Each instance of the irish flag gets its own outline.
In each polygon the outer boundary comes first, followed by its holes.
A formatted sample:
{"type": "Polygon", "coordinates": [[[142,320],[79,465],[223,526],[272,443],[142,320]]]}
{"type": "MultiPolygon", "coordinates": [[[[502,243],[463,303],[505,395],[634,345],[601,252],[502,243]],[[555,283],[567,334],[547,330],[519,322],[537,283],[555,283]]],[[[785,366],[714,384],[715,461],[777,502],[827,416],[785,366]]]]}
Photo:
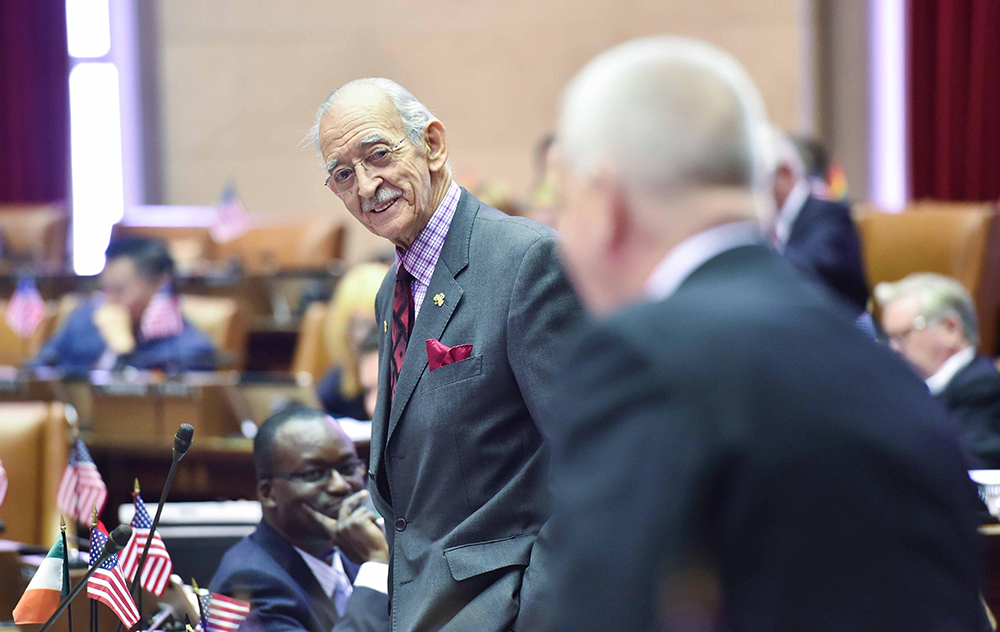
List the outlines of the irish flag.
{"type": "Polygon", "coordinates": [[[34,575],[13,612],[14,622],[19,625],[26,624],[45,623],[57,608],[61,597],[69,593],[68,581],[64,577],[64,550],[61,537],[57,537],[56,541],[34,575]]]}

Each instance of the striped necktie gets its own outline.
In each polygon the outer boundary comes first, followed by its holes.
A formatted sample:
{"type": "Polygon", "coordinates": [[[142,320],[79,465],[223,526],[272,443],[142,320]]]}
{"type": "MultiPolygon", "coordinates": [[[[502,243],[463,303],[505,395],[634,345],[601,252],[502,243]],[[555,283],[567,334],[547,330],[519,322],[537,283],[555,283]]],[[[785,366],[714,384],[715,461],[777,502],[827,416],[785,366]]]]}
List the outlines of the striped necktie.
{"type": "Polygon", "coordinates": [[[415,309],[411,288],[412,275],[400,263],[398,267],[394,292],[391,347],[390,394],[394,396],[400,370],[404,359],[409,338],[413,325],[415,309]]]}

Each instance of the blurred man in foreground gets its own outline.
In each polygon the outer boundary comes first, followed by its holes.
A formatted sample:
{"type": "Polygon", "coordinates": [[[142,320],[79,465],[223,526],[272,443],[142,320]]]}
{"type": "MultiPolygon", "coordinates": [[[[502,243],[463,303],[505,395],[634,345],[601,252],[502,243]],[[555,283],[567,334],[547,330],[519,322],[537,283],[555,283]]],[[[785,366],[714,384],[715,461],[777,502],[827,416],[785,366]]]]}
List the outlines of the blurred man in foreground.
{"type": "Polygon", "coordinates": [[[926,384],[931,394],[942,401],[960,424],[965,445],[973,458],[973,468],[1000,469],[1000,374],[990,359],[975,352],[979,339],[975,307],[970,295],[960,283],[945,276],[919,272],[894,283],[881,283],[875,287],[875,296],[882,308],[882,325],[892,347],[904,356],[926,384]]]}
{"type": "Polygon", "coordinates": [[[308,630],[312,632],[351,630],[388,631],[387,579],[389,554],[385,536],[370,512],[361,505],[367,468],[357,455],[352,442],[334,419],[319,411],[293,403],[274,414],[262,424],[254,441],[254,462],[263,518],[256,531],[233,546],[225,555],[211,583],[211,591],[250,601],[251,611],[241,630],[308,630]]]}
{"type": "Polygon", "coordinates": [[[27,366],[54,366],[71,373],[80,373],[95,369],[119,369],[125,367],[164,370],[170,372],[215,370],[217,361],[213,344],[182,316],[178,302],[171,289],[174,272],[174,264],[164,244],[155,240],[139,237],[126,237],[111,242],[106,251],[107,264],[99,279],[102,292],[75,309],[62,327],[29,362],[27,366]]]}
{"type": "Polygon", "coordinates": [[[955,429],[900,360],[856,330],[830,295],[804,279],[768,247],[755,220],[755,204],[766,177],[759,132],[766,123],[760,96],[745,70],[728,54],[706,43],[680,38],[654,38],[624,44],[597,57],[571,81],[563,98],[559,128],[565,206],[559,222],[571,277],[591,309],[606,317],[581,334],[563,383],[561,410],[567,421],[553,439],[554,535],[561,548],[553,576],[560,579],[553,626],[557,630],[824,630],[835,631],[975,630],[984,614],[976,596],[980,578],[975,492],[966,474],[955,429]]]}

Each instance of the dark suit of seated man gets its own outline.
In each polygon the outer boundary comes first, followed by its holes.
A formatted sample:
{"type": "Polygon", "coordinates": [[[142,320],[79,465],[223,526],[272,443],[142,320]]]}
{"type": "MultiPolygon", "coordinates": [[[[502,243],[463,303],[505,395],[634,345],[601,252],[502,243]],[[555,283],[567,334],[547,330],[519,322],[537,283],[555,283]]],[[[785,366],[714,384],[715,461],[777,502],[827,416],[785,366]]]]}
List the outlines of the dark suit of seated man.
{"type": "Polygon", "coordinates": [[[919,273],[910,275],[895,283],[880,283],[875,289],[875,295],[882,308],[882,324],[891,346],[906,358],[917,373],[924,379],[931,394],[941,401],[960,425],[964,444],[972,458],[971,468],[1000,469],[1000,374],[989,358],[977,354],[978,327],[974,303],[966,290],[955,280],[937,274],[919,273]]]}
{"type": "Polygon", "coordinates": [[[254,460],[263,520],[255,531],[228,550],[211,582],[211,591],[250,601],[251,611],[240,630],[379,631],[389,630],[387,584],[389,554],[386,539],[373,514],[359,504],[368,493],[363,491],[368,467],[357,456],[354,445],[333,418],[299,404],[293,404],[272,415],[260,428],[254,442],[254,460]]]}
{"type": "Polygon", "coordinates": [[[182,317],[176,298],[169,292],[174,270],[174,264],[165,246],[159,241],[137,237],[114,240],[106,251],[107,263],[100,279],[102,294],[92,298],[74,310],[62,327],[26,365],[30,367],[53,366],[71,373],[84,373],[93,369],[119,369],[125,367],[166,370],[170,372],[215,370],[217,353],[208,338],[182,317]]]}

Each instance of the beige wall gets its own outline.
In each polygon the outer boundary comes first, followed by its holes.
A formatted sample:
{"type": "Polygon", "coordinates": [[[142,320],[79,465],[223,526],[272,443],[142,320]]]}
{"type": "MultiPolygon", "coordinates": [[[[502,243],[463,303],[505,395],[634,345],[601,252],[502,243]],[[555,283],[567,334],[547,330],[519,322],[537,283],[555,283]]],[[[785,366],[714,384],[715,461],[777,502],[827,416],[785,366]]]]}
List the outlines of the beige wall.
{"type": "MultiPolygon", "coordinates": [[[[614,44],[642,35],[674,33],[700,37],[726,47],[744,62],[760,86],[772,117],[780,126],[797,127],[811,118],[801,110],[808,71],[800,55],[809,20],[801,20],[801,0],[454,0],[340,2],[315,0],[159,0],[158,11],[163,187],[166,204],[211,204],[226,181],[235,183],[249,211],[267,217],[329,210],[350,219],[340,203],[321,185],[324,175],[311,148],[299,147],[320,101],[341,83],[361,76],[384,75],[406,86],[439,116],[448,129],[452,160],[459,174],[502,179],[515,193],[523,192],[531,181],[531,147],[551,124],[558,93],[570,76],[593,55],[614,44]]],[[[359,229],[351,233],[353,256],[379,242],[359,229]]]]}

